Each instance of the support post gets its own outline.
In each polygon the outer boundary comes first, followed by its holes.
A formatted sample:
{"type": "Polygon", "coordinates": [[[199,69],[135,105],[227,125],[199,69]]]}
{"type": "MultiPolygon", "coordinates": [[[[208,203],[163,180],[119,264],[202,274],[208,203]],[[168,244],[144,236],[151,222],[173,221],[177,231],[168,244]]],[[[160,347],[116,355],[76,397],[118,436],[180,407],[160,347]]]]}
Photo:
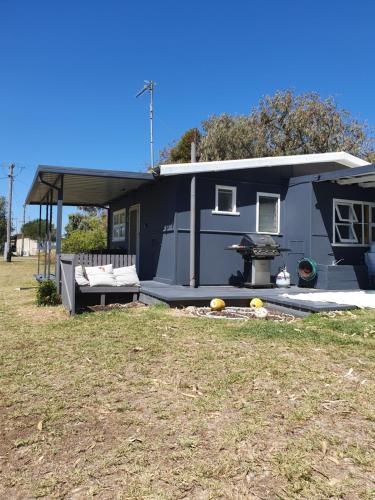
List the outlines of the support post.
{"type": "Polygon", "coordinates": [[[41,232],[42,212],[42,205],[40,201],[39,208],[39,212],[38,231],[38,270],[37,272],[38,278],[39,280],[40,272],[40,266],[41,242],[41,232]]]}
{"type": "Polygon", "coordinates": [[[60,266],[61,245],[62,229],[62,223],[63,201],[63,176],[61,179],[61,185],[58,190],[57,197],[57,203],[56,226],[56,249],[55,272],[55,277],[57,290],[60,295],[61,293],[61,282],[60,275],[61,271],[60,266]]]}
{"type": "Polygon", "coordinates": [[[50,279],[51,271],[51,239],[52,221],[53,201],[53,191],[51,190],[49,198],[49,203],[50,203],[49,207],[49,211],[48,232],[48,279],[50,279]]]}
{"type": "Polygon", "coordinates": [[[45,279],[47,274],[47,240],[48,220],[48,193],[45,202],[45,222],[44,241],[44,268],[43,279],[45,279]]]}
{"type": "MultiPolygon", "coordinates": [[[[195,288],[196,286],[196,276],[195,272],[196,268],[195,263],[195,247],[196,225],[196,177],[194,174],[191,179],[190,194],[191,194],[190,199],[190,263],[189,267],[190,271],[190,287],[195,288]]],[[[191,162],[194,163],[196,162],[196,146],[193,141],[191,144],[191,162]]]]}

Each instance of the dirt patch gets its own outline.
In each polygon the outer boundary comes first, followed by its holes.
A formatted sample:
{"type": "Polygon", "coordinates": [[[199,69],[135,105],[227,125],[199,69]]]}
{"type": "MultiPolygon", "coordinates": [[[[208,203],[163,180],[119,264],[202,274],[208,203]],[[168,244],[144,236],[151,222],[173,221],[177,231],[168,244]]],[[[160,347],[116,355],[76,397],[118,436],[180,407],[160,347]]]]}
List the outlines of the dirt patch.
{"type": "Polygon", "coordinates": [[[135,302],[123,303],[118,303],[108,304],[103,306],[101,305],[87,306],[87,310],[91,312],[99,312],[108,311],[119,310],[134,309],[145,308],[149,307],[147,306],[141,302],[137,301],[133,301],[135,302]]]}

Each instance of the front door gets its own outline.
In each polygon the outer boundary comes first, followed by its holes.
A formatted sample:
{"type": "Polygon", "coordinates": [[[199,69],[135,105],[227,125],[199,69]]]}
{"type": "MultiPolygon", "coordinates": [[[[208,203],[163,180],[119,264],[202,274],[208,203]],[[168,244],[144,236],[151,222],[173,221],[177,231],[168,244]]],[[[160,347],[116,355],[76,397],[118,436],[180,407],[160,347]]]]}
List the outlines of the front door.
{"type": "Polygon", "coordinates": [[[131,255],[136,255],[137,270],[139,268],[139,256],[140,234],[139,236],[140,230],[140,204],[130,206],[129,211],[128,239],[128,253],[131,255]]]}

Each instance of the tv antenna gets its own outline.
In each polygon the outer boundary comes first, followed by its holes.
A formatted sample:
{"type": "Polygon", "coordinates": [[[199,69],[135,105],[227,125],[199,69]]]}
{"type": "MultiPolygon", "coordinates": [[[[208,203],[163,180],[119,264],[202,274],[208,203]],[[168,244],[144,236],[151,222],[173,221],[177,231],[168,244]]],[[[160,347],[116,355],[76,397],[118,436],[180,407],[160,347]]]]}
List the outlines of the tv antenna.
{"type": "Polygon", "coordinates": [[[153,126],[153,98],[154,92],[155,82],[151,80],[145,80],[143,88],[137,93],[135,97],[138,98],[143,94],[148,91],[150,92],[150,105],[149,109],[150,129],[150,147],[151,165],[151,169],[155,168],[154,167],[154,149],[153,126]]]}

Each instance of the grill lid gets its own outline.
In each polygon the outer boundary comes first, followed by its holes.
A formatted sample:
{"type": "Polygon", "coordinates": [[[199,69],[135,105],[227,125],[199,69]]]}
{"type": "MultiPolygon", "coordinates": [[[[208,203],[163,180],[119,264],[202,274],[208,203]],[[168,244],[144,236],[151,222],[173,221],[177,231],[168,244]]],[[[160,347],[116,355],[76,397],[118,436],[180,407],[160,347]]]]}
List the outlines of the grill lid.
{"type": "Polygon", "coordinates": [[[242,238],[240,244],[241,247],[246,247],[250,248],[255,247],[271,247],[278,248],[279,245],[274,240],[270,235],[253,233],[246,233],[242,238]]]}

